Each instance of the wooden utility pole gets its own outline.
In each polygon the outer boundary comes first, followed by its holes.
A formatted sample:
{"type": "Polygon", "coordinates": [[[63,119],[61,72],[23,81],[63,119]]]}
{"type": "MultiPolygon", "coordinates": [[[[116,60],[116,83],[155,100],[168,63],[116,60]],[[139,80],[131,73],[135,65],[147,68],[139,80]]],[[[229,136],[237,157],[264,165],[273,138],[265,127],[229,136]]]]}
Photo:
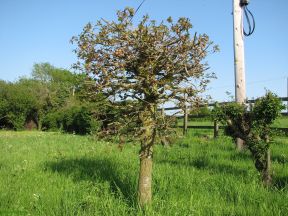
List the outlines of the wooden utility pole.
{"type": "MultiPolygon", "coordinates": [[[[233,29],[234,37],[234,59],[235,81],[235,98],[237,103],[245,103],[246,97],[245,71],[244,52],[244,43],[243,24],[242,13],[241,0],[233,0],[233,25],[234,31],[233,29]]],[[[244,141],[238,138],[237,141],[237,149],[241,150],[244,146],[244,141]]]]}
{"type": "Polygon", "coordinates": [[[215,119],[214,122],[214,138],[217,138],[219,134],[219,125],[217,121],[215,119]]]}

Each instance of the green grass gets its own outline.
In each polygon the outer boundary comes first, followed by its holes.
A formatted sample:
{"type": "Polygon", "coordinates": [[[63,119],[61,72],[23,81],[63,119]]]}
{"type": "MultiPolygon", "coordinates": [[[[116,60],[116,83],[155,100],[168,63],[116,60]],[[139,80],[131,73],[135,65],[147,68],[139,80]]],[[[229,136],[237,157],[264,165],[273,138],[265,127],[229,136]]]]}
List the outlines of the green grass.
{"type": "Polygon", "coordinates": [[[88,136],[79,136],[56,133],[24,132],[0,132],[0,215],[105,215],[221,215],[285,215],[288,211],[288,139],[283,137],[278,137],[272,145],[272,154],[274,182],[271,188],[262,187],[259,177],[247,152],[241,153],[235,151],[234,145],[230,139],[222,136],[216,140],[202,135],[212,131],[194,130],[185,138],[180,139],[171,147],[156,146],[154,157],[153,184],[153,205],[144,211],[140,210],[136,201],[136,194],[139,162],[138,157],[139,145],[127,144],[121,153],[115,144],[96,140],[88,136]]]}
{"type": "Polygon", "coordinates": [[[272,126],[273,127],[288,128],[288,116],[283,117],[285,116],[282,117],[277,119],[272,126]]]}

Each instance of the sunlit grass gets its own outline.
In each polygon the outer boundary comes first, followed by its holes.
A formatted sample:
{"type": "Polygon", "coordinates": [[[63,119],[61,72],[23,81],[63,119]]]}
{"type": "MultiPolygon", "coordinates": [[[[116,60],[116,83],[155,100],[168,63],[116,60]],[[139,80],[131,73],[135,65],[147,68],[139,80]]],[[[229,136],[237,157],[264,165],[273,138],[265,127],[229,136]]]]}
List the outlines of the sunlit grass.
{"type": "Polygon", "coordinates": [[[285,215],[288,211],[288,138],[280,137],[272,144],[272,153],[274,182],[272,188],[266,188],[262,186],[255,168],[248,152],[240,153],[235,150],[233,142],[228,138],[222,136],[215,141],[212,137],[211,131],[195,130],[189,132],[188,136],[179,140],[172,146],[167,148],[156,146],[154,155],[153,188],[154,199],[152,206],[144,211],[139,210],[136,200],[136,194],[139,162],[138,157],[139,145],[126,144],[122,152],[118,149],[117,144],[98,141],[88,136],[79,136],[56,133],[22,132],[0,132],[0,215],[128,215],[285,215]]]}
{"type": "Polygon", "coordinates": [[[286,117],[282,117],[277,119],[276,120],[272,126],[275,127],[288,128],[288,116],[284,116],[286,117]]]}

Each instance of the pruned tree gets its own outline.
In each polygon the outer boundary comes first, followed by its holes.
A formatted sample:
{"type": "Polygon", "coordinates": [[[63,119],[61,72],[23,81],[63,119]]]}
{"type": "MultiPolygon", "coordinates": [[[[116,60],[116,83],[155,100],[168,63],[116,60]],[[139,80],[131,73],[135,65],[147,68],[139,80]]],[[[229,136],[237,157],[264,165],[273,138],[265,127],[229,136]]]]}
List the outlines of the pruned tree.
{"type": "MultiPolygon", "coordinates": [[[[72,38],[72,42],[77,44],[75,51],[79,60],[75,66],[79,70],[85,72],[94,80],[97,91],[104,94],[113,101],[129,100],[136,100],[140,105],[131,115],[136,116],[139,122],[135,131],[141,142],[140,159],[140,167],[138,196],[140,205],[143,206],[151,201],[152,165],[153,145],[160,129],[163,122],[158,120],[163,117],[157,110],[160,104],[170,101],[176,101],[181,107],[186,103],[197,103],[201,100],[199,94],[204,91],[209,81],[214,75],[207,72],[208,64],[204,60],[207,55],[218,50],[217,46],[213,46],[208,36],[195,33],[191,35],[190,30],[192,26],[188,18],[181,18],[175,23],[170,16],[166,22],[158,23],[154,20],[150,20],[148,15],[144,16],[138,25],[133,27],[132,19],[135,9],[127,8],[117,13],[118,21],[99,20],[95,25],[88,23],[80,35],[72,38]],[[188,95],[185,101],[184,94],[188,95]]],[[[129,119],[134,119],[130,116],[129,119]]]]}
{"type": "Polygon", "coordinates": [[[270,127],[274,120],[279,116],[281,111],[284,107],[280,99],[274,94],[268,91],[265,96],[256,100],[256,101],[252,110],[248,110],[248,109],[244,104],[232,103],[225,104],[217,107],[213,110],[215,120],[219,121],[226,125],[225,132],[228,135],[234,138],[240,138],[245,141],[245,144],[251,153],[255,164],[256,169],[261,173],[263,184],[269,186],[272,180],[271,173],[270,145],[269,140],[270,142],[271,131],[270,127]]]}

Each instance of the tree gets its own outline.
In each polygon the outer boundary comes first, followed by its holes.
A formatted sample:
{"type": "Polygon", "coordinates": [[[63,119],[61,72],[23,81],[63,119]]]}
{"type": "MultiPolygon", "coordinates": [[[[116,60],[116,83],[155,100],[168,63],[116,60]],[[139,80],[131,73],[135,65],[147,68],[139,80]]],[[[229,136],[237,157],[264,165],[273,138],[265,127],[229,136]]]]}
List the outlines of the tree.
{"type": "Polygon", "coordinates": [[[33,113],[36,101],[36,100],[32,92],[28,92],[26,86],[21,83],[23,82],[9,83],[1,82],[0,85],[0,127],[11,129],[18,130],[24,129],[24,126],[27,121],[28,116],[33,113]]]}
{"type": "Polygon", "coordinates": [[[79,84],[82,80],[78,78],[81,75],[74,74],[67,70],[55,67],[48,63],[37,63],[39,64],[34,64],[32,72],[32,79],[25,81],[30,83],[28,86],[32,87],[33,86],[35,94],[38,99],[37,107],[38,107],[37,117],[38,121],[39,129],[43,128],[42,127],[42,120],[49,112],[58,111],[64,106],[65,106],[69,97],[73,96],[75,90],[79,84]]]}
{"type": "Polygon", "coordinates": [[[74,83],[76,79],[76,75],[67,70],[55,67],[49,63],[45,62],[47,63],[38,63],[33,65],[32,75],[32,79],[35,80],[37,80],[46,83],[52,82],[57,83],[63,82],[66,83],[74,83]]]}
{"type": "MultiPolygon", "coordinates": [[[[73,89],[78,92],[81,87],[81,83],[83,83],[83,75],[79,74],[74,74],[67,70],[55,67],[48,63],[41,63],[33,65],[32,78],[26,78],[22,77],[18,81],[11,83],[3,81],[0,81],[0,127],[3,128],[18,130],[28,126],[30,128],[38,126],[39,131],[42,129],[42,122],[49,112],[50,113],[57,111],[64,111],[63,109],[73,96],[73,89]]],[[[49,114],[48,118],[51,120],[52,116],[56,115],[49,114]]]]}
{"type": "Polygon", "coordinates": [[[271,164],[269,147],[269,137],[271,134],[270,127],[274,120],[279,116],[281,111],[284,107],[280,99],[274,94],[268,91],[265,96],[257,100],[252,110],[248,110],[244,104],[231,103],[227,104],[217,107],[213,110],[215,118],[215,120],[221,121],[224,125],[228,125],[225,130],[226,134],[235,138],[240,138],[245,141],[245,144],[250,151],[254,160],[256,169],[261,173],[264,185],[270,185],[272,180],[271,173],[271,164]]]}
{"type": "MultiPolygon", "coordinates": [[[[7,89],[9,88],[9,84],[2,80],[0,80],[0,128],[4,128],[8,126],[8,119],[9,103],[7,97],[7,93],[8,95],[7,89]]],[[[12,126],[13,125],[9,124],[9,127],[12,128],[12,126]]]]}
{"type": "Polygon", "coordinates": [[[31,121],[35,123],[36,124],[38,129],[41,130],[42,120],[42,119],[44,115],[47,111],[48,104],[49,90],[47,85],[37,80],[25,78],[21,78],[16,82],[13,84],[19,86],[22,90],[24,94],[28,95],[29,99],[30,98],[31,102],[30,106],[32,107],[30,111],[27,115],[26,120],[31,122],[31,121]]]}
{"type": "Polygon", "coordinates": [[[214,75],[207,72],[208,64],[203,61],[209,52],[217,51],[217,46],[212,47],[212,43],[206,34],[190,34],[191,24],[188,18],[181,18],[175,23],[170,16],[166,22],[157,23],[146,15],[137,26],[133,28],[132,19],[135,9],[127,8],[117,13],[118,21],[107,21],[103,19],[99,20],[94,26],[89,23],[85,26],[82,33],[78,36],[72,38],[72,42],[77,43],[76,53],[79,60],[74,67],[88,74],[93,79],[98,92],[104,93],[112,102],[129,100],[136,100],[140,105],[130,115],[129,120],[136,116],[140,123],[135,131],[141,142],[140,157],[140,167],[138,191],[138,197],[141,207],[151,202],[153,144],[155,143],[156,136],[160,134],[158,130],[164,122],[158,120],[163,117],[157,111],[159,105],[172,100],[183,106],[187,103],[196,103],[200,101],[199,93],[203,92],[209,81],[214,75]],[[188,99],[183,98],[185,93],[188,99]]]}

